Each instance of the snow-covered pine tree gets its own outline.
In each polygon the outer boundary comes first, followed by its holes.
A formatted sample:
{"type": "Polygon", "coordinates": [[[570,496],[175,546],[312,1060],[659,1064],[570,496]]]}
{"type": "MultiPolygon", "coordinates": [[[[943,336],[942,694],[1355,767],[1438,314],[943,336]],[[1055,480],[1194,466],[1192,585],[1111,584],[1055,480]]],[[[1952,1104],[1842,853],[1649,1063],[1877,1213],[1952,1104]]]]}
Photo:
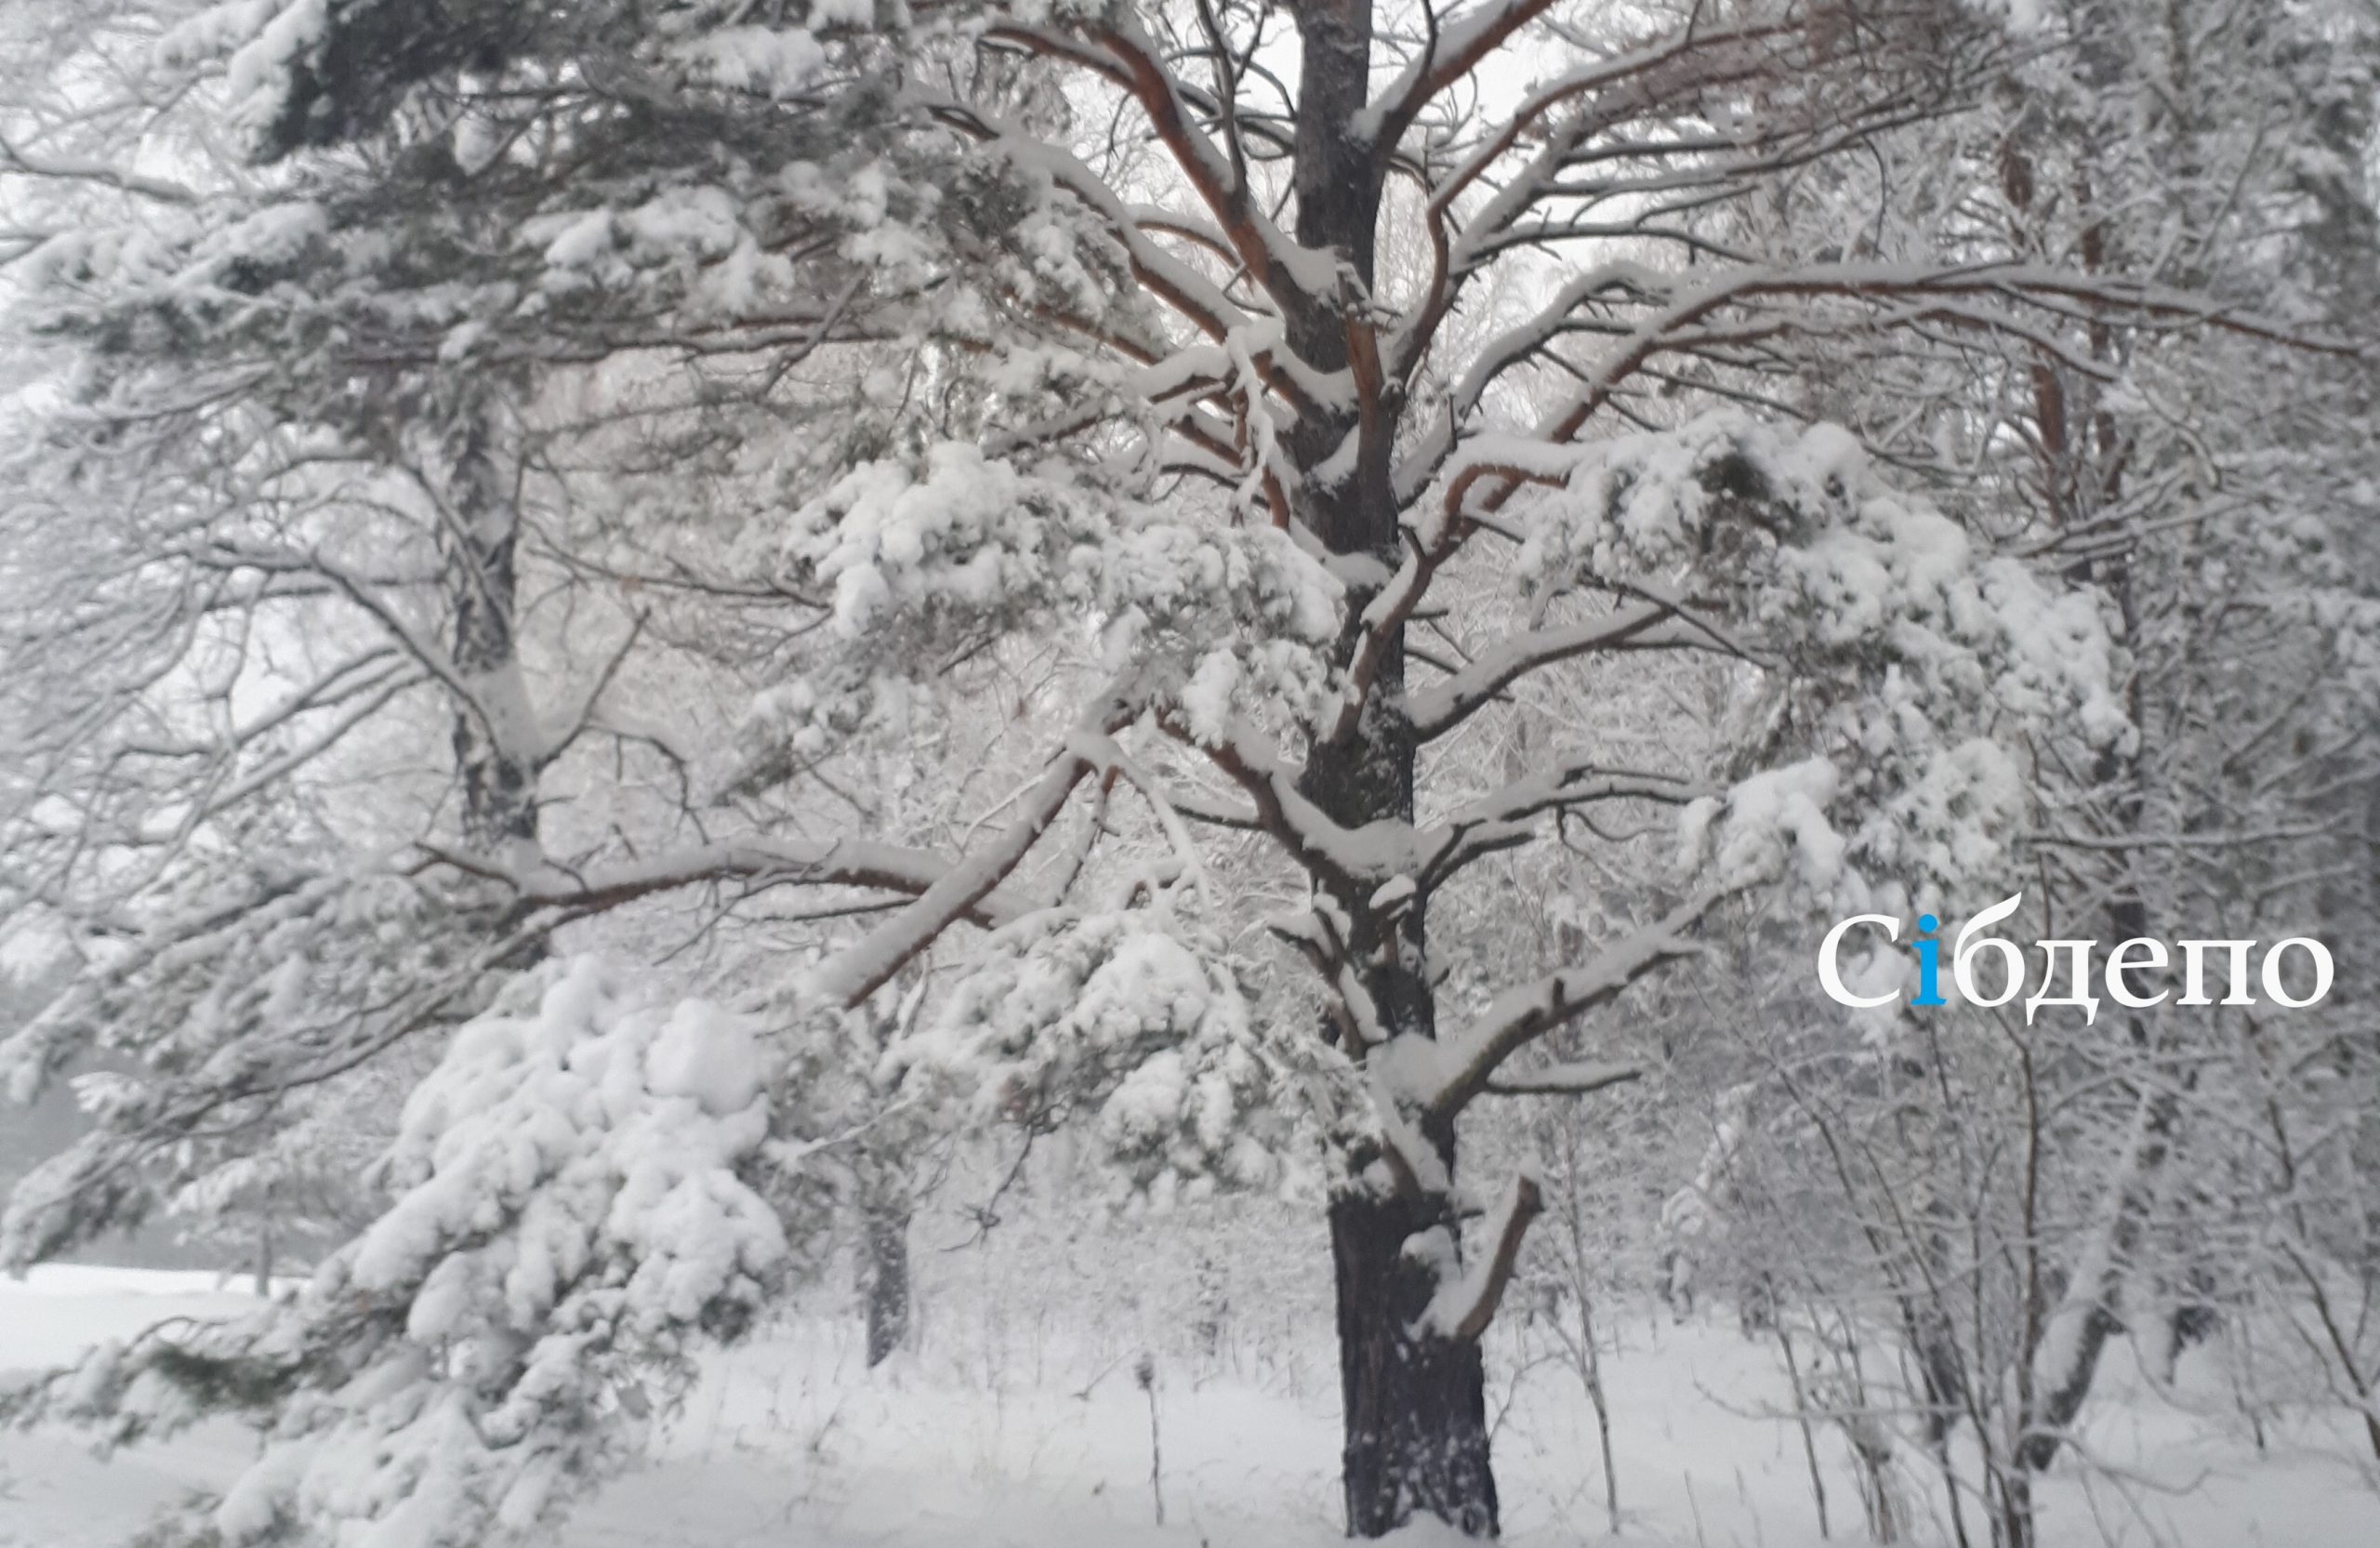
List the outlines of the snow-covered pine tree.
{"type": "Polygon", "coordinates": [[[838,449],[832,405],[779,388],[791,371],[915,299],[914,255],[869,245],[882,219],[932,203],[879,152],[884,101],[821,34],[865,25],[741,26],[721,7],[648,18],[639,7],[575,7],[562,26],[505,6],[182,6],[165,0],[58,19],[48,76],[5,109],[11,330],[33,384],[13,413],[8,586],[5,902],[9,922],[72,942],[86,970],[0,1052],[20,1097],[103,1052],[88,1132],[12,1190],[6,1252],[22,1264],[168,1206],[229,1219],[328,1158],[292,1148],[320,1117],[453,1049],[410,1103],[387,1104],[389,1215],[322,1265],[306,1297],[196,1348],[163,1335],[14,1403],[131,1437],[226,1408],[262,1411],[290,1448],[174,1529],[205,1541],[318,1533],[529,1533],[559,1477],[595,1466],[689,1337],[740,1327],[795,1261],[824,1192],[800,1158],[858,1120],[821,1109],[783,1049],[754,1065],[745,1021],[662,1005],[577,955],[538,968],[557,930],[668,893],[700,924],[777,890],[823,889],[828,914],[930,887],[946,867],[900,845],[810,838],[785,811],[734,797],[733,748],[712,716],[744,639],[776,649],[819,610],[800,593],[722,583],[744,436],[838,449]]]}
{"type": "Polygon", "coordinates": [[[1035,1116],[1090,1095],[1112,1131],[1172,1136],[1171,1168],[1229,1182],[1265,1174],[1228,1136],[1236,1109],[1278,1117],[1284,1084],[1320,1092],[1338,1274],[1350,1530],[1373,1536],[1425,1513],[1477,1533],[1495,1529],[1478,1341],[1508,1277],[1537,1190],[1459,1187],[1453,1163],[1461,1115],[1500,1089],[1590,1089],[1621,1073],[1593,1063],[1522,1077],[1513,1060],[1694,948],[1696,929],[1744,887],[1790,870],[1839,907],[1848,854],[1903,899],[1992,859],[1991,832],[2023,814],[2024,779],[1978,733],[2061,720],[2106,748],[2128,737],[2095,605],[1890,492],[1847,436],[1661,405],[1695,365],[1756,366],[1770,341],[1802,333],[2029,326],[2025,305],[2200,321],[2202,303],[2126,280],[2017,262],[1968,266],[1712,250],[1683,218],[1912,116],[1953,111],[1987,85],[2002,59],[1995,29],[1963,7],[1732,7],[1579,32],[1539,5],[1458,10],[1410,33],[1366,6],[985,17],[981,45],[1061,65],[1153,144],[1080,147],[928,84],[918,93],[984,162],[1031,179],[1051,256],[981,282],[975,304],[1009,324],[953,341],[932,369],[981,382],[979,433],[855,471],[796,520],[795,575],[834,591],[849,664],[813,668],[822,682],[879,680],[952,634],[1087,609],[1105,626],[1112,668],[1003,838],[814,983],[829,1000],[866,997],[1062,825],[1077,787],[1122,776],[1157,814],[1195,898],[1203,829],[1261,831],[1307,882],[1310,903],[1277,926],[1316,971],[1328,1006],[1312,1043],[1223,1009],[1227,985],[1168,948],[1170,905],[1030,918],[994,937],[990,977],[954,997],[916,1057],[959,1070],[986,1101],[1035,1116]],[[1537,840],[1560,816],[1634,805],[1686,807],[1702,868],[1635,929],[1443,1025],[1425,920],[1480,858],[1537,840]],[[1482,794],[1432,757],[1522,680],[1654,651],[1712,655],[1741,673],[1739,716],[1719,771],[1612,767],[1588,730],[1482,794]],[[1541,248],[1573,264],[1515,325],[1462,348],[1456,310],[1541,248]],[[1576,59],[1528,93],[1465,95],[1526,37],[1576,59]],[[1498,573],[1518,608],[1459,618],[1437,604],[1442,581],[1498,573]],[[1572,385],[1554,413],[1515,422],[1513,385],[1557,372],[1572,385]],[[1134,276],[1120,298],[1084,285],[1056,253],[1134,276]],[[1249,61],[1295,47],[1295,80],[1249,61]],[[1382,250],[1420,254],[1408,277],[1388,271],[1382,250]],[[1256,1071],[1219,1051],[1246,1037],[1256,1071]],[[1838,786],[1824,751],[1853,755],[1838,786]]]}

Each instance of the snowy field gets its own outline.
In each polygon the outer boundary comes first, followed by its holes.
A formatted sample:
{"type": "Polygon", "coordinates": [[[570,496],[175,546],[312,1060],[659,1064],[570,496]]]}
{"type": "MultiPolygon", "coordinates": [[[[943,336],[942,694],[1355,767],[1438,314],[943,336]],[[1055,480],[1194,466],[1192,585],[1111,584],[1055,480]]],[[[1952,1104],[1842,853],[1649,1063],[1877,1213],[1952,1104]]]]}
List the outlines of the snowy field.
{"type": "MultiPolygon", "coordinates": [[[[1156,1527],[1150,1479],[1150,1413],[1127,1351],[1070,1334],[1063,1304],[1019,1316],[997,1306],[945,1316],[918,1354],[866,1373],[850,1321],[800,1323],[720,1359],[671,1425],[656,1464],[588,1500],[563,1534],[572,1548],[1130,1548],[1132,1544],[1317,1545],[1337,1541],[1335,1398],[1326,1369],[1251,1359],[1203,1375],[1159,1366],[1157,1396],[1166,1526],[1156,1527]]],[[[2062,1473],[2044,1508],[2045,1543],[2214,1548],[2370,1548],[2380,1543],[2380,1500],[2347,1462],[2347,1436],[2268,1431],[2263,1455],[2237,1422],[2217,1421],[2225,1383],[2213,1357],[2198,1356],[2171,1393],[2154,1394],[2120,1364],[2083,1438],[2097,1465],[2090,1482],[2062,1473]]],[[[1772,1351],[1721,1322],[1683,1326],[1645,1314],[1624,1321],[1608,1368],[1625,1542],[1696,1548],[1800,1548],[1821,1541],[1799,1429],[1778,1417],[1786,1389],[1772,1351]]],[[[0,1435],[0,1543],[9,1548],[75,1548],[117,1541],[159,1505],[220,1476],[248,1442],[237,1427],[223,1424],[103,1463],[66,1436],[0,1435]]],[[[1490,1367],[1509,1540],[1525,1545],[1607,1541],[1592,1416],[1572,1376],[1548,1364],[1513,1380],[1509,1359],[1490,1367]]],[[[217,1316],[249,1303],[205,1275],[57,1266],[0,1285],[0,1369],[42,1365],[170,1316],[217,1316]]],[[[1833,1541],[1866,1541],[1846,1459],[1822,1436],[1833,1541]]],[[[1911,1475],[1909,1499],[1938,1515],[1938,1488],[1911,1475]]]]}

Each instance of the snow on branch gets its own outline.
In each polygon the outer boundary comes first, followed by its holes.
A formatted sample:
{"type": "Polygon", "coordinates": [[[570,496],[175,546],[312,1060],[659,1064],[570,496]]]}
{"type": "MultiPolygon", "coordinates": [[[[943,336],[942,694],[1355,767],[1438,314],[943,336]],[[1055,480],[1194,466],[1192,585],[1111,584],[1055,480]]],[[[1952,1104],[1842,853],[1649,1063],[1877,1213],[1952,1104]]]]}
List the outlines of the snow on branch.
{"type": "Polygon", "coordinates": [[[459,1030],[444,1060],[408,1100],[386,1168],[398,1194],[387,1211],[323,1265],[297,1297],[234,1323],[163,1329],[101,1350],[9,1400],[17,1416],[82,1423],[116,1444],[168,1434],[223,1408],[272,1416],[261,1447],[222,1493],[178,1523],[189,1541],[232,1544],[331,1538],[358,1544],[527,1542],[588,1476],[629,1456],[644,1421],[684,1386],[699,1343],[747,1329],[793,1267],[776,1178],[793,1153],[772,1142],[771,1062],[749,1020],[701,1002],[656,1006],[627,991],[615,972],[583,958],[555,967],[459,1030]]]}
{"type": "Polygon", "coordinates": [[[1439,25],[1435,7],[1425,0],[1422,10],[1430,30],[1427,46],[1357,118],[1356,133],[1376,141],[1383,152],[1394,150],[1397,140],[1428,101],[1469,74],[1524,27],[1553,7],[1554,0],[1488,0],[1448,24],[1439,25]]]}
{"type": "Polygon", "coordinates": [[[1101,911],[1051,907],[989,936],[929,1026],[893,1047],[885,1060],[889,1074],[919,1082],[973,1123],[1012,1125],[1031,1135],[1082,1121],[1092,1130],[1124,1197],[1158,1204],[1223,1188],[1269,1187],[1284,1179],[1300,1117],[1282,1088],[1303,1039],[1298,1030],[1282,1033],[1262,1018],[1218,945],[1160,901],[1155,906],[1101,911]]]}
{"type": "Polygon", "coordinates": [[[1636,603],[1578,623],[1535,629],[1501,639],[1459,670],[1409,695],[1408,701],[1417,736],[1426,742],[1451,731],[1517,680],[1540,668],[1585,655],[1622,651],[1667,649],[1707,643],[1707,633],[1677,619],[1675,610],[1659,603],[1636,603]]]}
{"type": "MultiPolygon", "coordinates": [[[[907,672],[921,648],[960,631],[1092,614],[1104,619],[1103,646],[1115,670],[1136,661],[1163,663],[1148,692],[1173,694],[1201,731],[1219,730],[1234,699],[1262,696],[1297,708],[1327,693],[1327,650],[1339,630],[1343,588],[1316,558],[1272,526],[1217,528],[1093,483],[1063,459],[1041,463],[992,460],[970,444],[939,443],[910,463],[863,463],[798,514],[787,553],[803,581],[832,592],[842,658],[853,674],[907,672]]],[[[832,690],[831,669],[810,674],[832,690]]]]}
{"type": "Polygon", "coordinates": [[[1689,804],[1681,815],[1681,844],[1686,858],[1729,888],[1743,888],[1769,880],[1794,880],[1815,895],[1824,896],[1843,871],[1848,844],[1827,820],[1826,810],[1839,789],[1838,771],[1821,757],[1763,771],[1738,783],[1724,794],[1705,797],[1689,804]]]}
{"type": "MultiPolygon", "coordinates": [[[[2150,284],[2011,261],[1947,268],[1868,262],[1686,270],[1691,281],[1624,260],[1581,274],[1530,319],[1485,349],[1458,390],[1458,401],[1475,401],[1505,372],[1532,359],[1558,336],[1581,331],[1608,334],[1612,341],[1597,362],[1572,371],[1581,381],[1569,404],[1542,422],[1531,439],[1551,447],[1574,442],[1637,374],[1660,356],[1722,353],[1731,346],[1792,335],[1886,331],[1937,323],[2016,337],[2057,352],[2065,348],[2031,323],[2031,317],[2124,316],[2135,327],[2215,326],[2258,337],[2326,349],[2339,346],[2198,295],[2150,284]],[[1586,322],[1580,310],[1592,298],[1640,308],[1633,315],[1586,322]]],[[[1453,517],[1470,509],[1474,486],[1493,480],[1484,503],[1492,509],[1542,473],[1503,451],[1497,456],[1463,458],[1446,483],[1445,509],[1453,517]]],[[[1456,448],[1451,418],[1433,441],[1422,443],[1399,468],[1398,487],[1417,491],[1456,448]]]]}
{"type": "Polygon", "coordinates": [[[1424,1110],[1450,1118],[1488,1088],[1508,1058],[1560,1025],[1610,1002],[1628,987],[1669,963],[1697,954],[1700,947],[1685,934],[1727,893],[1710,891],[1678,906],[1654,924],[1606,947],[1584,966],[1557,972],[1499,994],[1481,1015],[1440,1046],[1429,1088],[1415,1093],[1424,1110]]]}
{"type": "MultiPolygon", "coordinates": [[[[1251,321],[1250,314],[1204,274],[1155,242],[1131,209],[1098,174],[1067,151],[1010,126],[978,107],[952,102],[936,106],[937,114],[960,132],[985,143],[1016,168],[1067,194],[1090,212],[1124,252],[1134,277],[1146,290],[1210,338],[1221,340],[1251,321]]],[[[1276,375],[1272,384],[1277,389],[1292,389],[1289,378],[1276,375]]]]}
{"type": "MultiPolygon", "coordinates": [[[[1832,887],[1852,859],[1949,885],[1991,864],[2024,814],[2026,779],[2005,740],[2016,722],[2079,735],[2094,748],[2121,748],[2134,736],[2120,690],[2122,660],[2089,589],[2046,578],[2019,558],[1985,551],[1959,523],[1885,480],[1850,432],[1824,423],[1789,431],[1729,408],[1664,430],[1614,436],[1573,448],[1566,470],[1553,447],[1532,453],[1531,478],[1549,486],[1512,507],[1520,587],[1540,611],[1571,595],[1617,599],[1612,611],[1579,625],[1544,626],[1506,642],[1413,695],[1425,735],[1458,722],[1505,674],[1574,648],[1691,631],[1690,643],[1756,663],[1746,711],[1772,717],[1768,745],[1747,749],[1760,773],[1687,810],[1686,842],[1733,887],[1756,875],[1792,875],[1816,893],[1832,887]],[[1857,790],[1858,825],[1839,836],[1827,825],[1826,807],[1857,790]],[[1726,809],[1724,834],[1707,826],[1726,809]]],[[[1449,471],[1452,483],[1512,458],[1492,443],[1449,471]]]]}
{"type": "Polygon", "coordinates": [[[973,912],[1016,867],[1055,821],[1081,780],[1094,771],[1091,761],[1078,753],[1066,752],[1054,761],[1020,804],[1016,814],[997,838],[950,868],[894,917],[838,955],[811,977],[807,992],[826,1003],[849,1009],[866,999],[957,921],[973,912]]]}
{"type": "Polygon", "coordinates": [[[1543,1210],[1542,1185],[1532,1172],[1525,1170],[1514,1176],[1492,1218],[1488,1252],[1459,1277],[1443,1282],[1414,1330],[1417,1335],[1461,1341],[1476,1340],[1491,1322],[1515,1270],[1519,1252],[1529,1224],[1543,1210]]]}
{"type": "Polygon", "coordinates": [[[1609,1063],[1574,1062],[1551,1065],[1521,1074],[1501,1075],[1485,1083],[1484,1092],[1497,1095],[1583,1095],[1642,1078],[1643,1071],[1639,1066],[1609,1063]]]}
{"type": "Polygon", "coordinates": [[[1302,867],[1316,876],[1376,886],[1421,870],[1428,857],[1452,848],[1457,836],[1439,829],[1425,834],[1409,823],[1382,818],[1353,828],[1338,824],[1300,790],[1297,774],[1261,728],[1245,718],[1234,718],[1225,734],[1202,742],[1172,715],[1164,721],[1167,730],[1194,746],[1201,746],[1217,767],[1250,795],[1262,824],[1302,867]]]}
{"type": "Polygon", "coordinates": [[[194,886],[172,914],[129,941],[102,942],[98,960],[27,1025],[0,1043],[0,1091],[27,1101],[81,1055],[101,1048],[126,1065],[99,1086],[77,1086],[89,1120],[78,1140],[19,1183],[0,1217],[0,1262],[18,1266],[55,1255],[108,1228],[141,1219],[214,1168],[222,1148],[276,1119],[284,1102],[338,1081],[430,1029],[450,1027],[483,1001],[493,979],[517,967],[572,914],[553,913],[507,925],[494,898],[442,888],[363,861],[346,869],[300,869],[254,853],[259,876],[194,886]]]}
{"type": "Polygon", "coordinates": [[[6,138],[0,136],[0,176],[12,175],[40,179],[95,184],[146,200],[186,207],[199,203],[199,194],[183,184],[87,159],[33,155],[6,138]]]}
{"type": "MultiPolygon", "coordinates": [[[[1329,296],[1336,270],[1329,258],[1301,248],[1266,216],[1237,156],[1227,160],[1206,133],[1193,124],[1182,84],[1163,60],[1162,50],[1125,11],[1117,10],[1096,34],[1123,66],[1129,86],[1163,146],[1227,235],[1236,258],[1285,311],[1310,307],[1329,296]]],[[[1227,100],[1215,104],[1227,131],[1236,131],[1237,104],[1227,100]]]]}
{"type": "MultiPolygon", "coordinates": [[[[1654,772],[1608,768],[1589,762],[1567,765],[1514,782],[1453,812],[1445,826],[1455,831],[1501,828],[1552,810],[1564,810],[1615,800],[1642,800],[1666,805],[1686,805],[1712,792],[1697,782],[1654,772]]],[[[1441,863],[1440,874],[1449,867],[1441,863]]]]}
{"type": "MultiPolygon", "coordinates": [[[[507,867],[484,858],[449,853],[430,844],[420,846],[434,861],[504,884],[524,905],[562,908],[580,914],[603,910],[667,891],[720,881],[740,880],[756,889],[790,884],[851,887],[919,896],[951,875],[951,862],[929,853],[853,835],[825,840],[757,835],[620,864],[577,868],[545,861],[523,867],[507,867]]],[[[1009,921],[1023,908],[995,890],[971,902],[961,917],[989,929],[1009,921]]]]}

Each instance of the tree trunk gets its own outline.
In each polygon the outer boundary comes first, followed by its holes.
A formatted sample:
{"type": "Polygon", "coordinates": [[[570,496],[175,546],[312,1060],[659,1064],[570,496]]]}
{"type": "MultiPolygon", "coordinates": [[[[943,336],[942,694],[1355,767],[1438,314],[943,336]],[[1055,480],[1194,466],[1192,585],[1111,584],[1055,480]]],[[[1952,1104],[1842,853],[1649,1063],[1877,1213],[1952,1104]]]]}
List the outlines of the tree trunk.
{"type": "MultiPolygon", "coordinates": [[[[1453,1200],[1402,1175],[1395,1186],[1370,1180],[1387,1167],[1361,1166],[1329,1206],[1344,1423],[1343,1483],[1350,1536],[1381,1537],[1421,1514],[1435,1515],[1470,1536],[1495,1536],[1500,1519],[1486,1425],[1483,1359],[1477,1338],[1416,1332],[1440,1284],[1441,1266],[1409,1250],[1417,1236],[1441,1229],[1459,1241],[1453,1200]]],[[[1343,825],[1412,814],[1413,748],[1409,725],[1392,712],[1368,715],[1351,748],[1316,748],[1302,784],[1308,796],[1343,825]]],[[[1382,920],[1365,898],[1349,893],[1333,899],[1350,923],[1349,946],[1385,1036],[1435,1036],[1434,989],[1423,968],[1423,908],[1418,900],[1393,920],[1382,920]]],[[[1453,1176],[1456,1148],[1451,1126],[1433,1126],[1429,1138],[1446,1180],[1453,1176]]]]}
{"type": "Polygon", "coordinates": [[[1621,1531],[1620,1508],[1618,1503],[1610,1409],[1601,1374],[1597,1336],[1583,1272],[1578,1285],[1578,1320],[1583,1380],[1595,1418],[1602,1475],[1605,1484],[1607,1524],[1611,1535],[1617,1537],[1621,1531]]]}
{"type": "Polygon", "coordinates": [[[503,859],[536,841],[538,816],[536,750],[523,744],[534,723],[521,673],[516,630],[517,546],[520,524],[515,483],[502,450],[503,430],[492,393],[466,390],[438,451],[448,523],[441,530],[452,664],[472,698],[455,704],[451,741],[462,796],[461,827],[468,848],[503,859]]]}
{"type": "Polygon", "coordinates": [[[1350,1195],[1333,1201],[1329,1220],[1336,1279],[1345,1440],[1342,1471],[1348,1532],[1355,1537],[1380,1537],[1425,1514],[1437,1515],[1471,1536],[1491,1536],[1498,1530],[1498,1499],[1489,1462],[1482,1355],[1477,1341],[1412,1335],[1437,1286],[1430,1265],[1405,1252],[1408,1238],[1428,1225],[1405,1200],[1350,1195]]]}
{"type": "Polygon", "coordinates": [[[1995,1534],[1996,1548],[2035,1548],[2036,1528],[2030,1488],[2032,1474],[2020,1463],[2012,1464],[2001,1482],[1999,1529],[1995,1534]]]}
{"type": "Polygon", "coordinates": [[[868,1208],[865,1222],[867,1282],[866,1290],[867,1366],[873,1369],[906,1343],[910,1324],[910,1273],[907,1237],[908,1217],[906,1211],[880,1204],[868,1208]]]}
{"type": "MultiPolygon", "coordinates": [[[[1395,1156],[1350,1156],[1350,1179],[1329,1207],[1344,1407],[1343,1481],[1349,1535],[1376,1538],[1428,1514],[1474,1537],[1496,1534],[1497,1495],[1489,1465],[1483,1365],[1476,1337],[1416,1332],[1438,1287],[1439,1265],[1408,1250],[1421,1232],[1458,1230],[1453,1200],[1445,1191],[1456,1158],[1451,1123],[1408,1113],[1428,1131],[1440,1175],[1423,1180],[1395,1156]]],[[[1333,555],[1369,558],[1378,576],[1394,574],[1404,552],[1392,470],[1404,388],[1382,375],[1370,301],[1386,159],[1362,126],[1372,82],[1373,0],[1302,0],[1294,15],[1302,44],[1292,175],[1298,244],[1338,259],[1339,286],[1330,296],[1309,294],[1283,318],[1290,345],[1309,370],[1348,374],[1355,402],[1304,409],[1283,439],[1300,472],[1296,513],[1333,555]]],[[[1426,895],[1384,911],[1371,904],[1380,879],[1332,875],[1324,867],[1314,874],[1344,933],[1334,954],[1360,981],[1368,1004],[1363,1022],[1324,1028],[1357,1061],[1368,1055],[1368,1038],[1435,1037],[1435,990],[1425,965],[1426,895]]],[[[1403,695],[1405,655],[1401,627],[1382,641],[1365,708],[1355,723],[1310,748],[1299,791],[1342,827],[1414,820],[1417,738],[1403,695]]],[[[1368,588],[1351,586],[1338,662],[1347,667],[1362,643],[1368,588]]]]}
{"type": "MultiPolygon", "coordinates": [[[[1490,1537],[1499,1530],[1498,1497],[1489,1462],[1482,1354],[1476,1338],[1417,1332],[1448,1268],[1409,1249],[1424,1232],[1444,1231],[1460,1250],[1454,1199],[1410,1175],[1412,1161],[1356,1156],[1355,1177],[1333,1199],[1329,1211],[1342,1383],[1344,1499],[1350,1536],[1381,1537],[1426,1513],[1470,1536],[1490,1537]]],[[[1335,821],[1351,827],[1382,818],[1411,820],[1415,741],[1401,708],[1402,654],[1394,649],[1380,676],[1381,705],[1344,743],[1315,748],[1301,789],[1335,821]]],[[[1421,899],[1384,920],[1359,888],[1330,890],[1349,933],[1344,953],[1357,967],[1377,1022],[1372,1036],[1435,1037],[1435,989],[1424,968],[1425,908],[1421,899]]],[[[1445,1184],[1455,1172],[1455,1139],[1451,1125],[1421,1120],[1445,1184]]]]}

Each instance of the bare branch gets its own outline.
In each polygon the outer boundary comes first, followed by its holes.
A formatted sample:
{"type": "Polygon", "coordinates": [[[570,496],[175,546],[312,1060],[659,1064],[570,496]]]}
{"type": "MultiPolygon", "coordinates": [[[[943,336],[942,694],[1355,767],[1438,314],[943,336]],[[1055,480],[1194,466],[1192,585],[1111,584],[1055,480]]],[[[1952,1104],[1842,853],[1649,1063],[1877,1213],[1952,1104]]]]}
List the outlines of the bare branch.
{"type": "Polygon", "coordinates": [[[1522,1074],[1499,1076],[1483,1086],[1485,1095],[1582,1095],[1642,1078],[1644,1071],[1636,1065],[1582,1063],[1555,1064],[1522,1074]]]}

